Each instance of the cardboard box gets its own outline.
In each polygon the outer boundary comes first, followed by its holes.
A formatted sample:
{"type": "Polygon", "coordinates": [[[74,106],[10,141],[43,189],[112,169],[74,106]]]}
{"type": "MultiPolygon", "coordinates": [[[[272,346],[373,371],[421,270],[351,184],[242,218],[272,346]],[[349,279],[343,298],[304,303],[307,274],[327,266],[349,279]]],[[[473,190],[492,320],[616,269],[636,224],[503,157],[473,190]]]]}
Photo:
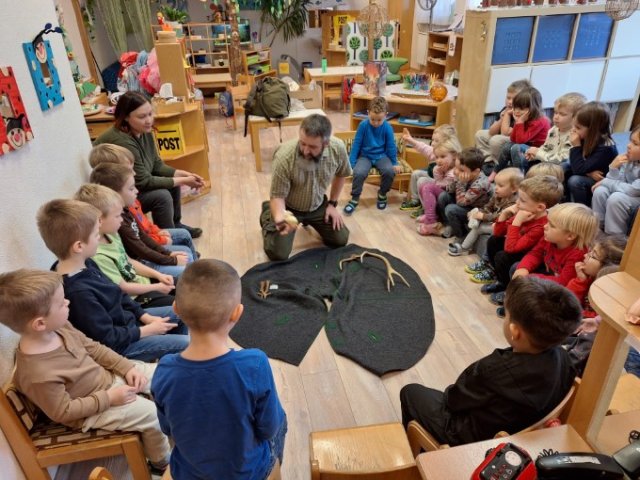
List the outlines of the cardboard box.
{"type": "Polygon", "coordinates": [[[290,92],[290,97],[297,99],[302,102],[306,109],[317,109],[322,108],[322,90],[317,84],[313,90],[309,89],[309,85],[300,85],[300,89],[294,92],[290,92]]]}

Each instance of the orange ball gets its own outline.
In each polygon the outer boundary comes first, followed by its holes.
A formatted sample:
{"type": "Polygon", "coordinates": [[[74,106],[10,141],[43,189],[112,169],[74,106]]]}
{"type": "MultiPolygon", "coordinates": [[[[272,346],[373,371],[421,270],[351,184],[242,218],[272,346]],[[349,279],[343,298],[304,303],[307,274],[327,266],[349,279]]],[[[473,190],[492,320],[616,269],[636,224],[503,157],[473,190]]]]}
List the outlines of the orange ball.
{"type": "Polygon", "coordinates": [[[443,101],[447,96],[448,91],[445,85],[441,81],[433,84],[430,89],[430,95],[433,100],[437,102],[443,101]]]}

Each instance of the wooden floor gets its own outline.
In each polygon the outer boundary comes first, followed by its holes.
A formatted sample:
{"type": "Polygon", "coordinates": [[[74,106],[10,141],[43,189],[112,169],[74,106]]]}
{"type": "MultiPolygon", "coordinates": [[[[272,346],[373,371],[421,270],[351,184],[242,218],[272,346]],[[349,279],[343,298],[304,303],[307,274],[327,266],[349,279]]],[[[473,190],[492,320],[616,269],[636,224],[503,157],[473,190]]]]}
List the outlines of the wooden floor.
{"type": "MultiPolygon", "coordinates": [[[[283,480],[303,480],[309,478],[308,434],[312,431],[396,421],[400,420],[399,390],[408,383],[419,383],[441,389],[452,383],[465,367],[498,347],[507,346],[502,334],[502,321],[495,316],[495,308],[479,290],[479,286],[469,281],[463,266],[476,260],[475,256],[451,257],[446,254],[447,239],[419,236],[415,231],[415,224],[408,213],[398,210],[404,196],[392,189],[389,205],[385,211],[378,211],[375,206],[376,186],[366,185],[358,209],[346,222],[351,232],[350,242],[365,247],[373,247],[386,251],[410,264],[420,275],[432,296],[436,322],[436,337],[425,357],[409,370],[377,377],[351,361],[333,352],[323,332],[319,336],[298,368],[276,360],[271,362],[280,398],[288,417],[289,424],[282,475],[283,480]]],[[[184,205],[184,222],[202,227],[205,233],[196,243],[203,256],[221,259],[231,264],[242,274],[251,267],[267,260],[262,248],[261,232],[258,220],[261,202],[268,198],[272,154],[279,141],[277,128],[261,130],[261,140],[264,171],[257,174],[249,139],[242,136],[242,126],[235,131],[229,129],[217,112],[208,111],[206,115],[210,146],[210,170],[212,186],[210,195],[184,205]]],[[[319,237],[311,230],[300,229],[296,236],[293,253],[320,245],[319,237]]],[[[348,130],[348,114],[329,111],[335,131],[348,130]]],[[[57,479],[87,478],[75,467],[59,471],[57,479]]],[[[297,127],[282,128],[283,141],[297,137],[297,127]]],[[[346,186],[341,199],[342,206],[349,197],[350,185],[346,186]]]]}

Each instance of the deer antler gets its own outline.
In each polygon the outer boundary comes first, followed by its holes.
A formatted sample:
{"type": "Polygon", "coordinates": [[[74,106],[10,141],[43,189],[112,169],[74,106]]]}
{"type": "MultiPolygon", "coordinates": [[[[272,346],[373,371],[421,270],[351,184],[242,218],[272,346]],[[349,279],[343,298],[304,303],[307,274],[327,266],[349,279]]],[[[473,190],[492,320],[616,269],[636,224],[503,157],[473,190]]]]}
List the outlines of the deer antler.
{"type": "Polygon", "coordinates": [[[266,280],[268,281],[261,281],[260,284],[260,289],[258,293],[259,296],[263,299],[265,299],[271,294],[269,290],[270,285],[270,281],[266,280]]]}
{"type": "Polygon", "coordinates": [[[383,261],[387,269],[387,289],[389,293],[392,285],[395,286],[395,281],[392,275],[396,275],[409,287],[411,286],[402,275],[392,267],[388,259],[382,255],[372,252],[368,251],[364,251],[359,255],[355,254],[350,257],[345,258],[339,261],[339,267],[341,271],[342,269],[343,263],[358,259],[359,258],[361,263],[364,263],[364,257],[367,255],[377,258],[383,261]]]}

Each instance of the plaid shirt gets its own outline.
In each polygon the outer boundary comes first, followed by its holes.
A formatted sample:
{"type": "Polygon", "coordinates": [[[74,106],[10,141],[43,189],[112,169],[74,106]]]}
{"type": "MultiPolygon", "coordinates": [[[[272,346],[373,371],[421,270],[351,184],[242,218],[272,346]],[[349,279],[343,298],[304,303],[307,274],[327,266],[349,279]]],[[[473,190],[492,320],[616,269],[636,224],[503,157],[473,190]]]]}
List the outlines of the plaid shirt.
{"type": "Polygon", "coordinates": [[[314,211],[322,205],[327,189],[335,177],[346,177],[352,174],[344,142],[332,136],[328,145],[324,150],[320,162],[306,160],[298,150],[298,140],[292,140],[285,143],[278,148],[274,155],[272,166],[273,170],[270,194],[270,198],[284,198],[287,207],[297,211],[308,212],[314,211]]]}

